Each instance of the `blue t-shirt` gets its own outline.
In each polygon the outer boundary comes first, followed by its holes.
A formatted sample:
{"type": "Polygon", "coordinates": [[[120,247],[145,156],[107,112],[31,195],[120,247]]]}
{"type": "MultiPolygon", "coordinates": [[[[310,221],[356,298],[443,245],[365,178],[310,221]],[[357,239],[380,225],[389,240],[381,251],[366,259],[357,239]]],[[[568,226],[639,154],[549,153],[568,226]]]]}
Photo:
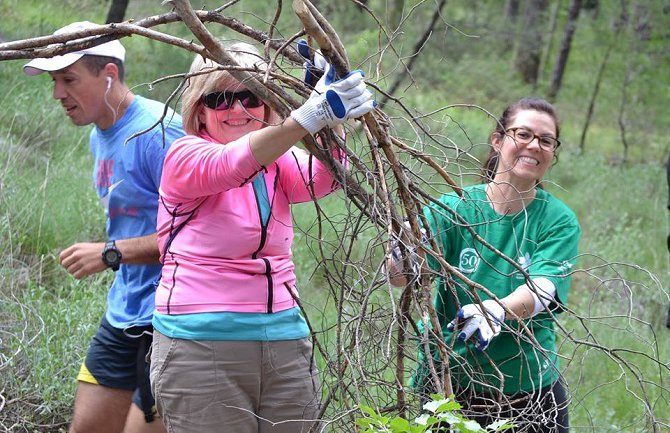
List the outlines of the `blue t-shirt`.
{"type": "MultiPolygon", "coordinates": [[[[163,117],[165,105],[136,95],[124,115],[111,128],[104,130],[95,127],[90,134],[90,146],[94,159],[93,182],[107,217],[106,231],[110,241],[149,235],[156,232],[157,209],[159,197],[158,193],[165,154],[174,140],[184,135],[181,117],[168,108],[162,124],[156,124],[163,117]],[[150,128],[148,132],[128,140],[132,135],[150,128]]],[[[122,329],[132,326],[142,326],[150,324],[154,307],[155,286],[160,276],[161,265],[121,264],[108,294],[106,318],[112,326],[122,329]]]]}

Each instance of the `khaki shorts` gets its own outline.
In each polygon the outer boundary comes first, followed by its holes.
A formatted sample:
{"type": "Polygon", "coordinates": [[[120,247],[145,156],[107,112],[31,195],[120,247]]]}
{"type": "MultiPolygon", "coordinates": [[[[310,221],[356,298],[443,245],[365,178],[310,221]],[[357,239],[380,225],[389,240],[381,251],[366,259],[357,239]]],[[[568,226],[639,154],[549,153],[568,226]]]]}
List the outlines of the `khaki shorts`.
{"type": "Polygon", "coordinates": [[[170,433],[186,432],[215,433],[225,431],[240,433],[289,433],[307,432],[314,422],[319,410],[319,387],[316,368],[312,358],[312,345],[308,339],[276,341],[227,341],[174,339],[154,331],[151,361],[151,384],[159,412],[170,433]]]}

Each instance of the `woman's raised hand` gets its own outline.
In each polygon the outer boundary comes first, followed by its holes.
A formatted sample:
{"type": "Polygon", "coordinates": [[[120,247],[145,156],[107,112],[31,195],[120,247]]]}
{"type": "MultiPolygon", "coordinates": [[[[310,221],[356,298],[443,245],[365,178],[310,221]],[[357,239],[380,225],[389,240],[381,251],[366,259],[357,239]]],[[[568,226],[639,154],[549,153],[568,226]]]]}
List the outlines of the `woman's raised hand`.
{"type": "MultiPolygon", "coordinates": [[[[356,70],[337,80],[333,80],[335,73],[333,66],[326,62],[317,51],[314,63],[306,62],[307,72],[305,78],[306,82],[314,76],[309,70],[310,67],[324,68],[324,73],[316,84],[308,100],[299,108],[291,112],[291,117],[312,135],[326,126],[332,127],[342,123],[349,119],[360,117],[375,108],[377,104],[372,97],[372,93],[366,88],[363,71],[356,70]]],[[[305,57],[305,49],[299,46],[299,51],[305,57]]]]}

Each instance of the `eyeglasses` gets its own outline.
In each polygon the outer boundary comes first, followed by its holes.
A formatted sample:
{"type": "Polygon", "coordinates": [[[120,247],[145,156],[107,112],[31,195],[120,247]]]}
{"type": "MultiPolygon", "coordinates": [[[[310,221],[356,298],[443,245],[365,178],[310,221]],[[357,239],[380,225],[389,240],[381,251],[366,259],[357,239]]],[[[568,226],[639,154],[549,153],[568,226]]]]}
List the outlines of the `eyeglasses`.
{"type": "Polygon", "coordinates": [[[553,151],[561,145],[560,141],[552,136],[546,135],[541,136],[528,129],[521,127],[516,128],[510,128],[505,131],[512,133],[512,138],[517,142],[524,145],[530,144],[536,137],[539,145],[544,151],[553,151]]]}
{"type": "Polygon", "coordinates": [[[213,92],[202,96],[202,102],[207,107],[218,111],[231,109],[230,108],[234,105],[235,101],[239,101],[244,108],[257,108],[263,106],[264,102],[250,91],[235,92],[228,92],[224,91],[218,92],[213,92]]]}

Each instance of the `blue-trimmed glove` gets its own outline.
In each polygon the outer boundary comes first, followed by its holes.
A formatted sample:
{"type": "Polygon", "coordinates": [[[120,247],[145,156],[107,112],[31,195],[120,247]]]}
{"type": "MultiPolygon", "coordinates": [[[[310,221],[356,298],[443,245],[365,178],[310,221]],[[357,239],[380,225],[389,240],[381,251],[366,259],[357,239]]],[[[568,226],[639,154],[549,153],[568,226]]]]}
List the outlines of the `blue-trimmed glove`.
{"type": "Polygon", "coordinates": [[[370,111],[376,106],[376,102],[372,99],[372,94],[366,87],[361,70],[354,70],[339,80],[333,81],[334,73],[333,66],[328,64],[326,72],[317,83],[314,90],[307,101],[299,108],[291,112],[291,117],[312,135],[326,126],[332,127],[342,123],[349,119],[360,117],[370,111]]]}
{"type": "MultiPolygon", "coordinates": [[[[416,246],[412,246],[408,248],[409,257],[413,273],[413,278],[417,278],[420,274],[422,262],[420,262],[416,246]]],[[[392,240],[391,256],[395,263],[401,264],[401,251],[397,240],[392,240]]],[[[428,240],[426,230],[422,227],[420,227],[421,239],[421,244],[428,245],[428,240]]],[[[411,226],[409,221],[404,221],[403,224],[405,229],[411,232],[411,226]]]]}
{"type": "Polygon", "coordinates": [[[310,59],[311,50],[306,41],[302,38],[297,45],[297,49],[301,56],[306,59],[305,65],[306,71],[304,81],[314,87],[309,99],[299,108],[291,112],[291,117],[312,135],[313,135],[325,126],[331,127],[344,122],[349,119],[360,117],[373,109],[377,104],[372,98],[372,93],[367,89],[363,80],[364,73],[360,70],[355,70],[339,80],[335,80],[335,71],[318,50],[314,52],[314,60],[310,59]],[[322,72],[321,78],[316,81],[316,76],[322,72]]]}
{"type": "Polygon", "coordinates": [[[457,313],[456,318],[447,325],[447,330],[452,331],[459,329],[458,338],[461,342],[470,339],[476,332],[475,343],[475,348],[483,352],[488,346],[491,340],[500,333],[502,324],[505,319],[505,311],[501,305],[495,300],[484,300],[482,304],[484,308],[484,314],[479,304],[469,304],[462,307],[457,313]],[[489,321],[485,316],[488,316],[489,321]]]}
{"type": "Polygon", "coordinates": [[[311,49],[305,39],[300,39],[297,44],[297,52],[306,60],[303,64],[305,71],[304,82],[310,86],[314,87],[317,83],[319,79],[329,65],[327,61],[323,56],[320,51],[314,51],[312,61],[311,49]]]}

